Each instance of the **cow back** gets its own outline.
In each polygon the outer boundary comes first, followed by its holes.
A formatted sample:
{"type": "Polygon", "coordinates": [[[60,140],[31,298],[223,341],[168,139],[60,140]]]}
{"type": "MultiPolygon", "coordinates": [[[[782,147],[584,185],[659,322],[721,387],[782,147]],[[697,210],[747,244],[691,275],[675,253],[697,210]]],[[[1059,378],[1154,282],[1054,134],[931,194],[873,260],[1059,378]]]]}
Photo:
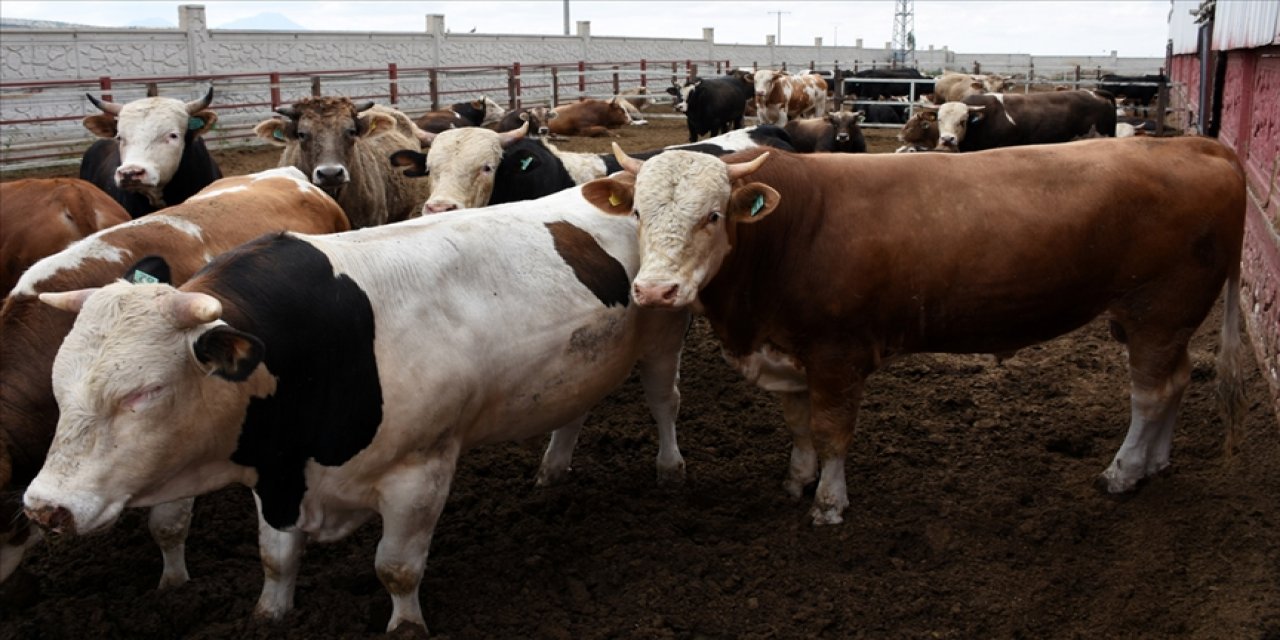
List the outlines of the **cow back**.
{"type": "Polygon", "coordinates": [[[970,125],[960,145],[960,151],[973,151],[1009,146],[1066,142],[1092,135],[1114,137],[1117,123],[1114,101],[1106,94],[1087,90],[1025,94],[987,94],[969,97],[962,100],[965,104],[984,107],[985,116],[978,126],[970,125]]]}

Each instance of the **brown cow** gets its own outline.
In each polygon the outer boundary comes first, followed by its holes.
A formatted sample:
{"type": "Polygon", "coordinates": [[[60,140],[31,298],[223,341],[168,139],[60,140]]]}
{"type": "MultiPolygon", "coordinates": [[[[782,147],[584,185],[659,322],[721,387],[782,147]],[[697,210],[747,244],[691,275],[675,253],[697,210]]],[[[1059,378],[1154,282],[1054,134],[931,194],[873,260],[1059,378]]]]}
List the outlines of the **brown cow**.
{"type": "Polygon", "coordinates": [[[546,123],[551,133],[560,135],[597,136],[611,135],[607,129],[620,127],[632,123],[631,118],[627,111],[620,103],[623,99],[616,97],[609,101],[589,99],[557,106],[554,109],[557,115],[546,123]]]}
{"type": "Polygon", "coordinates": [[[387,159],[397,150],[419,147],[419,137],[424,133],[404,114],[392,108],[371,103],[353,104],[347,97],[317,97],[305,99],[276,111],[284,117],[270,119],[258,124],[254,130],[258,136],[278,146],[284,147],[278,166],[295,166],[339,202],[354,228],[379,225],[406,219],[417,215],[426,196],[424,181],[415,181],[393,170],[387,159]]]}
{"type": "Polygon", "coordinates": [[[73,242],[100,230],[129,220],[130,216],[114,199],[87,181],[71,178],[27,179],[0,183],[0,294],[7,295],[23,271],[40,259],[61,250],[73,242]]]}
{"type": "Polygon", "coordinates": [[[638,216],[642,265],[632,284],[638,305],[696,309],[706,314],[728,357],[753,383],[782,395],[785,415],[795,440],[786,487],[796,497],[821,471],[812,514],[815,525],[840,523],[847,504],[845,461],[866,379],[888,359],[916,352],[1006,353],[1061,335],[1107,311],[1117,340],[1127,344],[1131,374],[1131,421],[1128,434],[1102,478],[1108,492],[1124,492],[1167,467],[1179,401],[1192,375],[1186,345],[1227,284],[1217,375],[1230,447],[1237,438],[1243,412],[1239,284],[1246,191],[1240,165],[1231,150],[1207,138],[1138,138],[997,149],[973,155],[815,154],[749,150],[724,159],[674,150],[644,161],[619,157],[635,181],[604,178],[584,185],[584,195],[605,212],[638,216]],[[1000,176],[1000,189],[989,189],[991,176],[1000,176]]]}
{"type": "Polygon", "coordinates": [[[898,140],[904,144],[895,150],[895,153],[909,153],[935,150],[938,145],[939,137],[936,112],[927,110],[919,110],[908,120],[897,136],[898,140]]]}
{"type": "MultiPolygon", "coordinates": [[[[0,487],[6,500],[15,500],[41,467],[58,422],[58,411],[51,387],[52,363],[59,347],[75,320],[75,315],[55,309],[37,300],[40,293],[76,290],[104,285],[124,276],[127,268],[148,256],[160,256],[169,264],[169,273],[151,273],[154,278],[180,284],[189,278],[214,256],[263,234],[285,230],[319,234],[349,230],[349,222],[338,205],[294,168],[278,168],[255,174],[218,180],[182,203],[124,225],[106,229],[36,263],[26,271],[0,310],[0,487]]],[[[151,531],[166,558],[160,587],[174,586],[187,580],[183,549],[192,504],[186,500],[155,507],[150,518],[151,531]]],[[[0,581],[16,568],[24,550],[38,540],[24,520],[0,522],[0,581]]],[[[16,505],[0,504],[0,513],[12,512],[16,505]]]]}
{"type": "Polygon", "coordinates": [[[789,121],[784,128],[791,139],[791,144],[796,151],[804,153],[817,152],[866,153],[866,141],[859,124],[864,118],[863,112],[840,111],[829,113],[824,118],[808,118],[789,121]]]}
{"type": "Polygon", "coordinates": [[[755,86],[756,113],[760,123],[784,126],[790,118],[800,118],[812,116],[823,117],[827,114],[827,84],[822,76],[811,73],[792,75],[786,72],[762,69],[746,76],[755,86]]]}

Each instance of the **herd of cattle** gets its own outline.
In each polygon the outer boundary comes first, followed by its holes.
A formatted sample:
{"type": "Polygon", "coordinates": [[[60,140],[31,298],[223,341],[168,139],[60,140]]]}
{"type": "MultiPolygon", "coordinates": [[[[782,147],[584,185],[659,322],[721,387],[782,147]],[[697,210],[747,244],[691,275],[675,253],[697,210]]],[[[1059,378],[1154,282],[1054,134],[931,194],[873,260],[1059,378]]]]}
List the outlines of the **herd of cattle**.
{"type": "Polygon", "coordinates": [[[1187,342],[1226,288],[1218,377],[1230,446],[1241,424],[1239,283],[1245,190],[1233,152],[1207,138],[1104,139],[1116,134],[1116,97],[1102,90],[999,94],[999,77],[942,78],[926,93],[955,97],[921,109],[903,127],[920,148],[979,153],[866,154],[857,113],[827,108],[822,77],[740,71],[671,88],[689,124],[690,143],[629,154],[568,153],[553,145],[552,136],[593,135],[636,121],[644,93],[508,113],[487,97],[415,119],[387,106],[334,97],[304,98],[257,125],[256,135],[282,148],[279,168],[225,179],[200,138],[217,120],[209,93],[192,103],[157,96],[119,105],[89,97],[99,110],[84,125],[100,137],[83,155],[80,177],[3,183],[3,308],[0,312],[0,522],[0,580],[13,573],[25,551],[47,534],[88,534],[111,526],[126,507],[152,507],[149,526],[165,557],[161,588],[185,583],[184,545],[194,497],[236,482],[252,487],[259,509],[259,541],[266,577],[255,614],[274,620],[290,610],[304,542],[340,539],[377,514],[384,526],[374,566],[394,605],[387,629],[424,622],[417,589],[460,454],[477,445],[552,434],[536,479],[540,485],[563,480],[587,412],[637,367],[658,434],[657,479],[680,483],[685,471],[676,436],[680,352],[692,312],[707,317],[729,361],[756,385],[779,396],[794,443],[783,488],[798,499],[816,481],[812,522],[838,525],[846,508],[845,462],[866,378],[890,358],[917,352],[1010,353],[1077,328],[1105,311],[1130,356],[1132,412],[1126,438],[1101,478],[1107,492],[1124,492],[1167,467],[1180,398],[1190,379],[1187,342]],[[743,128],[749,105],[761,124],[743,128]]]}

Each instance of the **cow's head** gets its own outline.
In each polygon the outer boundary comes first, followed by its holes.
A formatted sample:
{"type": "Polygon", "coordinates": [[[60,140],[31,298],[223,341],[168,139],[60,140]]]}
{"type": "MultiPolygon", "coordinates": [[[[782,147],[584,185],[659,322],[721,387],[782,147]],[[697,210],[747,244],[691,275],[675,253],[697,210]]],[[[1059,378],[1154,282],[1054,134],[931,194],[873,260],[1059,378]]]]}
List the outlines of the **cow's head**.
{"type": "Polygon", "coordinates": [[[454,210],[487,206],[493,191],[495,173],[502,160],[505,149],[524,137],[529,127],[527,121],[520,129],[501,133],[478,127],[449,130],[436,135],[431,142],[425,158],[425,166],[419,171],[415,165],[414,169],[420,176],[429,167],[430,193],[421,213],[426,215],[454,210]]]}
{"type": "Polygon", "coordinates": [[[616,96],[606,102],[606,108],[604,120],[604,124],[609,127],[626,125],[632,123],[632,118],[626,107],[624,99],[620,96],[616,96]]]}
{"type": "Polygon", "coordinates": [[[779,76],[779,72],[768,69],[762,69],[754,72],[751,76],[753,82],[755,95],[758,100],[766,96],[769,92],[774,79],[779,76]]]}
{"type": "Polygon", "coordinates": [[[935,149],[938,145],[937,107],[922,105],[905,124],[897,136],[898,140],[908,145],[911,150],[935,149]]]}
{"type": "Polygon", "coordinates": [[[687,113],[688,109],[688,99],[690,94],[699,83],[699,81],[695,81],[684,85],[674,84],[666,89],[667,93],[673,96],[672,109],[679,113],[687,113]]]}
{"type": "Polygon", "coordinates": [[[768,151],[748,162],[728,165],[715,156],[687,151],[671,150],[642,162],[624,154],[615,142],[613,152],[628,176],[598,179],[583,186],[583,196],[602,211],[619,215],[633,215],[638,219],[641,266],[633,282],[632,297],[642,306],[679,308],[694,303],[700,290],[714,277],[730,250],[730,226],[763,220],[778,204],[780,197],[776,190],[761,183],[740,184],[735,188],[734,183],[756,171],[769,157],[768,151]]]}
{"type": "Polygon", "coordinates": [[[115,183],[123,190],[145,194],[154,206],[163,206],[162,191],[177,171],[187,143],[210,129],[218,119],[215,113],[207,109],[214,93],[211,86],[203,98],[187,103],[171,98],[153,97],[140,99],[123,105],[106,101],[87,95],[90,101],[104,113],[85,117],[83,124],[91,132],[101,137],[115,139],[119,147],[120,165],[115,172],[115,183]]]}
{"type": "Polygon", "coordinates": [[[529,108],[519,114],[519,119],[527,123],[527,127],[530,137],[540,137],[548,135],[550,131],[548,123],[560,115],[552,107],[546,106],[538,106],[529,108]]]}
{"type": "Polygon", "coordinates": [[[506,110],[493,100],[486,96],[482,96],[475,102],[482,102],[485,106],[481,109],[485,115],[480,126],[486,127],[495,126],[500,122],[506,114],[506,110]]]}
{"type": "Polygon", "coordinates": [[[836,142],[846,142],[856,135],[860,135],[860,129],[859,124],[865,120],[865,114],[861,111],[850,112],[846,111],[828,113],[825,118],[834,128],[836,142]]]}
{"type": "Polygon", "coordinates": [[[1011,77],[1004,76],[997,74],[986,74],[982,76],[982,85],[981,89],[988,93],[1001,93],[1012,90],[1015,86],[1015,83],[1011,77]]]}
{"type": "Polygon", "coordinates": [[[938,140],[936,149],[946,151],[959,151],[958,147],[963,141],[969,126],[981,122],[984,117],[985,106],[971,105],[961,102],[948,102],[936,108],[921,107],[922,112],[935,111],[938,131],[938,140]]]}
{"type": "Polygon", "coordinates": [[[351,179],[351,166],[355,157],[355,146],[358,141],[372,139],[392,131],[397,125],[395,118],[374,106],[372,101],[356,105],[345,97],[312,97],[275,110],[284,118],[274,118],[259,123],[254,130],[256,135],[274,144],[287,147],[286,156],[317,186],[336,198],[351,179]]]}
{"type": "Polygon", "coordinates": [[[264,397],[275,391],[275,378],[260,365],[265,351],[260,340],[220,322],[221,302],[206,294],[181,292],[167,284],[133,284],[119,282],[97,289],[41,294],[42,302],[80,315],[58,351],[53,366],[53,390],[61,412],[44,466],[23,495],[26,514],[35,522],[56,531],[88,533],[111,525],[127,505],[147,506],[201,493],[232,482],[252,482],[252,472],[231,462],[250,397],[264,397]]]}

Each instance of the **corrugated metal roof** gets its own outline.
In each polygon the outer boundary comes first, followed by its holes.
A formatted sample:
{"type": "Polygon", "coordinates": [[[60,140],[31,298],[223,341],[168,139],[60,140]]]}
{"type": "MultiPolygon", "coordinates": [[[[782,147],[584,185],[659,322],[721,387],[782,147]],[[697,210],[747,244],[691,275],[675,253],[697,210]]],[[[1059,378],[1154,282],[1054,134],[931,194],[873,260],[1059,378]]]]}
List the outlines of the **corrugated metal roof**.
{"type": "Polygon", "coordinates": [[[1280,43],[1280,2],[1249,0],[1217,0],[1213,37],[1213,49],[1222,50],[1261,47],[1280,43]]]}
{"type": "Polygon", "coordinates": [[[1191,14],[1200,6],[1200,0],[1173,0],[1169,18],[1169,37],[1172,42],[1172,53],[1175,55],[1197,53],[1197,36],[1200,25],[1194,23],[1195,17],[1191,14]]]}

